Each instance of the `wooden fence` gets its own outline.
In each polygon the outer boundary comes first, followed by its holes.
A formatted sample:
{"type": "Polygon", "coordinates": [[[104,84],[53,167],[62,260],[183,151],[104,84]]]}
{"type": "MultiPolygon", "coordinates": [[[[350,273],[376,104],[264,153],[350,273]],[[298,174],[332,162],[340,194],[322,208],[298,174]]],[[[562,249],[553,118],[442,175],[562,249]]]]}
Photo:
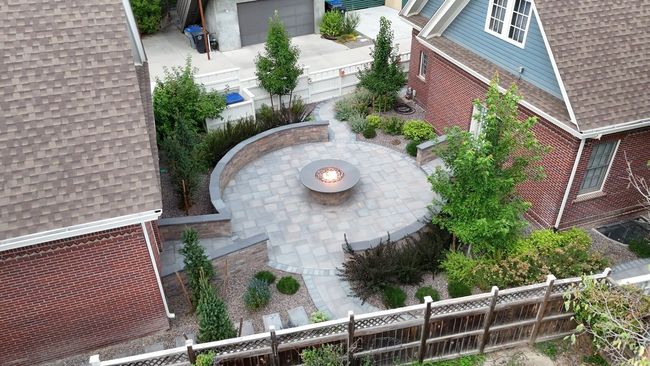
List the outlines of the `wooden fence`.
{"type": "MultiPolygon", "coordinates": [[[[580,277],[557,280],[551,274],[545,283],[502,290],[494,287],[491,292],[455,299],[431,302],[430,298],[423,304],[377,312],[357,315],[350,313],[349,317],[300,327],[278,330],[237,338],[214,342],[195,344],[190,341],[183,347],[107,361],[100,361],[98,356],[91,357],[90,366],[146,366],[189,365],[199,353],[214,352],[221,365],[227,366],[234,365],[242,366],[267,365],[280,366],[301,364],[300,352],[307,348],[328,344],[340,345],[350,365],[359,365],[368,360],[374,365],[390,365],[428,360],[442,360],[530,344],[564,337],[573,333],[575,325],[571,318],[574,314],[564,309],[563,294],[572,287],[581,283],[580,277]]],[[[610,270],[606,269],[602,274],[591,276],[597,280],[608,280],[610,270]]]]}

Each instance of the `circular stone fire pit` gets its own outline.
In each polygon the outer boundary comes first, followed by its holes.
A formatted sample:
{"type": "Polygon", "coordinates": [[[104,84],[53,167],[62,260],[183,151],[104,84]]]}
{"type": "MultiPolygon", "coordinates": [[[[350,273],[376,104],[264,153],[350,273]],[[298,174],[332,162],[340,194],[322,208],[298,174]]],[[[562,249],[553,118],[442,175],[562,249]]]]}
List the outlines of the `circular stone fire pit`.
{"type": "Polygon", "coordinates": [[[311,162],[304,167],[300,172],[300,179],[303,185],[308,188],[313,199],[318,203],[325,205],[338,205],[346,201],[352,194],[354,186],[360,181],[360,172],[356,167],[345,161],[334,159],[324,159],[311,162]]]}

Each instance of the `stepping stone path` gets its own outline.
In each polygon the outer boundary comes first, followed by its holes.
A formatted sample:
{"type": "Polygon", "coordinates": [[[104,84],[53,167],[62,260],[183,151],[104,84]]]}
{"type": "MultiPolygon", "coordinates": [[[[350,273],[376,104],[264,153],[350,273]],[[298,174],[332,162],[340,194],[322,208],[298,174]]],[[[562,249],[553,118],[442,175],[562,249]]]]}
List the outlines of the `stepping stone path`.
{"type": "Polygon", "coordinates": [[[303,306],[301,306],[288,310],[289,318],[289,327],[295,327],[309,324],[309,319],[307,314],[303,306]]]}
{"type": "Polygon", "coordinates": [[[267,333],[270,329],[270,326],[274,326],[276,331],[277,330],[283,329],[281,318],[279,314],[280,313],[272,313],[274,314],[264,315],[263,318],[264,328],[267,333]]]}
{"type": "MultiPolygon", "coordinates": [[[[175,346],[178,347],[184,347],[185,345],[185,341],[186,341],[185,337],[181,335],[182,336],[177,336],[175,339],[175,346]]],[[[188,333],[186,335],[188,339],[194,340],[194,343],[196,343],[196,337],[194,333],[188,333]]]]}
{"type": "Polygon", "coordinates": [[[255,330],[252,322],[253,321],[247,320],[242,323],[242,327],[241,336],[246,336],[255,334],[255,330]]]}

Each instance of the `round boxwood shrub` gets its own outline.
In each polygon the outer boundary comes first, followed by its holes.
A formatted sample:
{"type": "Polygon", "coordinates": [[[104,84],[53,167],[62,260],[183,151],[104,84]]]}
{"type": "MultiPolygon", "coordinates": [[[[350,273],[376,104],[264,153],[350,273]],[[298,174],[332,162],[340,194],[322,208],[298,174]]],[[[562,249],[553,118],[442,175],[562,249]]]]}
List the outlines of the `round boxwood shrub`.
{"type": "Polygon", "coordinates": [[[383,301],[384,305],[388,308],[396,308],[405,306],[405,302],[407,297],[406,293],[400,287],[386,286],[383,291],[383,301]]]}
{"type": "Polygon", "coordinates": [[[467,296],[471,295],[471,289],[468,285],[458,282],[450,281],[447,286],[450,297],[455,298],[467,296]]]}
{"type": "Polygon", "coordinates": [[[267,305],[271,298],[271,292],[269,288],[269,284],[265,281],[257,278],[252,278],[249,282],[247,289],[244,295],[244,301],[247,308],[251,310],[256,310],[261,308],[267,305]]]}
{"type": "Polygon", "coordinates": [[[291,295],[295,294],[299,290],[300,286],[299,282],[294,278],[290,276],[286,276],[281,278],[278,282],[276,286],[279,292],[284,294],[291,295]]]}
{"type": "Polygon", "coordinates": [[[256,273],[254,277],[258,279],[262,280],[270,284],[274,283],[276,279],[276,277],[272,272],[268,271],[260,271],[256,273]]]}
{"type": "Polygon", "coordinates": [[[370,125],[369,125],[364,129],[363,134],[363,136],[368,139],[372,139],[372,138],[376,137],[376,129],[370,125]]]}
{"type": "Polygon", "coordinates": [[[366,119],[369,125],[375,128],[381,128],[382,120],[382,119],[379,115],[373,114],[366,116],[366,119]]]}
{"type": "Polygon", "coordinates": [[[432,126],[426,122],[421,120],[409,120],[404,124],[403,129],[403,135],[409,139],[414,140],[425,141],[431,139],[436,135],[432,126]]]}
{"type": "Polygon", "coordinates": [[[415,296],[419,301],[420,303],[424,303],[424,297],[426,296],[430,296],[434,302],[440,300],[440,296],[438,291],[429,286],[424,286],[426,287],[421,287],[416,291],[415,296]]]}
{"type": "Polygon", "coordinates": [[[415,157],[416,157],[417,153],[417,146],[421,143],[418,141],[410,141],[406,146],[406,151],[410,156],[415,157]]]}

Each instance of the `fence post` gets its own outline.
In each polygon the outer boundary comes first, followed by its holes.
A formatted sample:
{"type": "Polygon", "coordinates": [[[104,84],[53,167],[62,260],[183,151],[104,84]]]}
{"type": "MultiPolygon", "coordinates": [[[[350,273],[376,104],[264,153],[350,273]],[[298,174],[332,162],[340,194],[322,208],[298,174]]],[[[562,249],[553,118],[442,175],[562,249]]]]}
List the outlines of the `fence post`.
{"type": "Polygon", "coordinates": [[[490,306],[485,316],[484,321],[483,333],[480,344],[479,352],[483,353],[488,341],[489,329],[493,320],[494,312],[498,296],[499,288],[493,285],[491,292],[492,297],[490,302],[490,306]]]}
{"type": "Polygon", "coordinates": [[[424,299],[426,305],[424,317],[424,321],[422,329],[420,346],[419,355],[419,363],[423,363],[425,357],[426,351],[426,342],[428,338],[430,329],[431,307],[433,300],[430,296],[425,296],[424,299]]]}
{"type": "Polygon", "coordinates": [[[273,326],[269,326],[271,341],[271,365],[274,366],[278,366],[280,365],[278,352],[278,344],[275,327],[273,326]]]}
{"type": "Polygon", "coordinates": [[[342,92],[343,80],[344,75],[345,77],[345,73],[344,69],[339,69],[339,96],[343,96],[342,92]]]}
{"type": "Polygon", "coordinates": [[[548,301],[552,292],[553,286],[556,279],[554,275],[550,274],[547,276],[546,285],[547,285],[546,290],[543,301],[540,305],[537,313],[536,320],[533,326],[529,343],[531,346],[534,345],[544,316],[548,301]]]}
{"type": "Polygon", "coordinates": [[[185,341],[185,345],[187,349],[188,357],[189,360],[191,364],[194,364],[196,361],[196,354],[194,350],[193,349],[193,345],[194,343],[192,339],[186,339],[185,341]]]}
{"type": "Polygon", "coordinates": [[[89,362],[90,366],[101,366],[101,363],[100,358],[98,354],[94,355],[93,355],[89,358],[89,362]]]}
{"type": "Polygon", "coordinates": [[[348,313],[349,320],[348,325],[347,349],[347,357],[348,365],[353,365],[354,357],[354,335],[355,327],[354,318],[354,314],[351,309],[348,313]]]}

